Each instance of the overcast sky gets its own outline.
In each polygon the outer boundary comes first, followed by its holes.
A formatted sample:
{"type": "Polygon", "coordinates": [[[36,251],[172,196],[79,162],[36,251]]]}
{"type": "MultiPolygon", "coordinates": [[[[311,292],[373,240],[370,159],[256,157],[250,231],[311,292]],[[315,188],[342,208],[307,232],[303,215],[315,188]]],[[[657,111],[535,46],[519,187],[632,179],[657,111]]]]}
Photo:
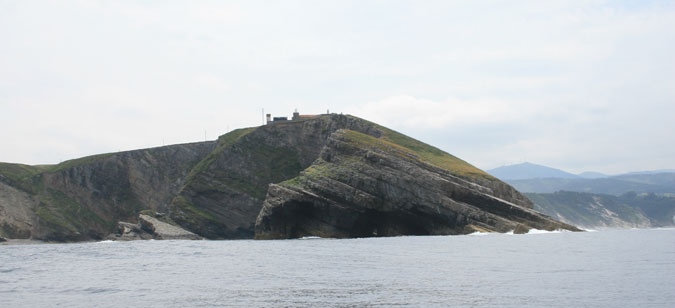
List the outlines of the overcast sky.
{"type": "Polygon", "coordinates": [[[434,145],[483,169],[527,161],[575,172],[598,171],[612,174],[628,171],[675,168],[675,1],[162,1],[0,1],[0,161],[33,164],[53,163],[93,154],[205,140],[211,140],[231,129],[260,125],[262,108],[276,116],[289,116],[296,107],[301,113],[343,112],[374,121],[434,145]]]}

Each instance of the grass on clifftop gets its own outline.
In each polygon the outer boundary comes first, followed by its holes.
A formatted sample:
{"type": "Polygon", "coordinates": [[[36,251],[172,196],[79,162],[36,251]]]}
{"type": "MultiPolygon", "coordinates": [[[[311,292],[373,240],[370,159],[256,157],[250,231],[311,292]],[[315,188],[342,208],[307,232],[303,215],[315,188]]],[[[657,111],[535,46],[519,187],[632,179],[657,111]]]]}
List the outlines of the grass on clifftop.
{"type": "Polygon", "coordinates": [[[104,158],[116,154],[114,153],[107,153],[101,154],[93,155],[75,159],[65,161],[56,165],[49,166],[46,170],[48,172],[53,173],[68,169],[74,167],[83,165],[91,163],[104,158]]]}
{"type": "MultiPolygon", "coordinates": [[[[445,170],[449,171],[453,174],[460,176],[473,178],[480,177],[488,179],[495,179],[483,171],[453,156],[433,147],[396,132],[389,130],[385,128],[381,128],[385,134],[382,138],[378,138],[352,130],[345,130],[342,136],[346,137],[346,141],[356,147],[365,149],[374,147],[406,159],[416,159],[445,170]]],[[[347,158],[339,164],[329,162],[319,159],[306,169],[302,171],[300,175],[291,179],[281,182],[281,184],[296,187],[302,187],[306,182],[318,177],[319,178],[324,177],[333,178],[350,173],[350,168],[363,163],[358,158],[347,158]]]]}
{"type": "Polygon", "coordinates": [[[382,138],[377,138],[353,131],[349,131],[349,136],[354,139],[366,143],[392,146],[396,148],[405,150],[406,152],[415,154],[420,160],[440,168],[447,170],[456,175],[471,178],[481,178],[493,180],[496,179],[487,173],[456,157],[437,148],[407,136],[382,126],[373,123],[383,134],[382,138]]]}
{"type": "Polygon", "coordinates": [[[51,167],[52,166],[33,166],[21,164],[5,163],[0,163],[0,175],[4,176],[12,181],[18,182],[30,177],[38,174],[51,167]]]}

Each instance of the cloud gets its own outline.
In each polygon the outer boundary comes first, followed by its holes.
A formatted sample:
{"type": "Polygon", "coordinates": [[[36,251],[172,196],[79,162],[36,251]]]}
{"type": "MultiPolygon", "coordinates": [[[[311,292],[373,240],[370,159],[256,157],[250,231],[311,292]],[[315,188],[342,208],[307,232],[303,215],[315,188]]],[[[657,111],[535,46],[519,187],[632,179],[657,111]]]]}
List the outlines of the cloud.
{"type": "Polygon", "coordinates": [[[152,2],[95,2],[7,1],[0,3],[0,76],[0,161],[46,163],[100,152],[201,140],[206,129],[211,139],[230,128],[259,125],[261,109],[286,116],[295,108],[306,114],[330,111],[350,113],[381,123],[438,146],[484,168],[525,159],[573,171],[587,168],[611,173],[639,169],[671,168],[675,141],[672,136],[675,92],[675,6],[669,1],[550,1],[509,2],[399,1],[378,2],[348,1],[325,2],[305,1],[263,2],[256,1],[152,2]]]}
{"type": "Polygon", "coordinates": [[[463,100],[451,98],[440,101],[414,97],[415,96],[392,96],[377,101],[369,102],[347,111],[372,120],[376,122],[411,129],[442,129],[455,126],[496,125],[514,122],[527,118],[531,112],[536,111],[531,108],[525,112],[512,106],[505,102],[497,100],[463,100]]]}

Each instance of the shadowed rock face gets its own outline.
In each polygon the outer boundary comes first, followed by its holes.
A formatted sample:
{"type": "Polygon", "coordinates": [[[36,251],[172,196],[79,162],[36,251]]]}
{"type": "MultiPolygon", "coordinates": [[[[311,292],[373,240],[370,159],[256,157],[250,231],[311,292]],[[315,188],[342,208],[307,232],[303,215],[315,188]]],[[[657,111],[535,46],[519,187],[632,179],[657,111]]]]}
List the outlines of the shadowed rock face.
{"type": "Polygon", "coordinates": [[[276,123],[255,128],[234,131],[220,138],[218,148],[204,161],[197,166],[178,195],[173,201],[170,211],[171,218],[186,229],[211,239],[222,239],[253,238],[255,222],[261,208],[270,183],[277,183],[295,177],[318,157],[329,136],[338,129],[347,128],[378,137],[383,133],[372,123],[350,116],[325,115],[320,117],[299,121],[276,123]]]}
{"type": "Polygon", "coordinates": [[[45,167],[25,176],[12,178],[0,175],[0,214],[5,214],[0,217],[0,234],[13,238],[29,238],[52,241],[75,241],[101,239],[115,230],[118,221],[135,221],[140,210],[168,211],[167,207],[182,186],[185,177],[192,167],[213,149],[215,142],[201,142],[93,156],[66,162],[58,165],[45,167]]]}
{"type": "Polygon", "coordinates": [[[564,229],[578,231],[575,227],[561,223],[530,209],[531,205],[514,190],[504,194],[505,185],[482,186],[487,180],[477,183],[458,177],[445,170],[423,161],[413,151],[353,131],[341,130],[332,135],[317,161],[296,178],[282,183],[270,185],[267,196],[256,223],[256,239],[295,238],[305,236],[338,237],[351,237],[464,234],[479,231],[508,232],[526,232],[532,228],[545,230],[564,229]]]}

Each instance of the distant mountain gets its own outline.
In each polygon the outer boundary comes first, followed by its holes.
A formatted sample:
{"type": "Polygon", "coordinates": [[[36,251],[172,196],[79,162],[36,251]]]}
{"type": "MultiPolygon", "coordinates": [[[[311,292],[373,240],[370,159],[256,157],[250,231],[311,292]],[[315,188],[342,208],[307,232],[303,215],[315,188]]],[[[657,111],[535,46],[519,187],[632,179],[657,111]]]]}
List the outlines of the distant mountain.
{"type": "Polygon", "coordinates": [[[661,169],[659,170],[639,171],[625,173],[620,175],[635,175],[650,174],[669,173],[675,173],[675,169],[661,169]]]}
{"type": "Polygon", "coordinates": [[[536,179],[504,180],[521,192],[544,193],[551,193],[563,190],[569,191],[594,193],[616,195],[620,195],[631,191],[639,194],[646,193],[651,193],[667,195],[675,195],[675,173],[660,173],[658,174],[631,174],[615,176],[605,178],[591,179],[580,178],[574,179],[550,178],[536,179]]]}
{"type": "Polygon", "coordinates": [[[590,179],[605,178],[610,176],[608,175],[597,172],[584,172],[578,175],[583,178],[590,179]]]}
{"type": "Polygon", "coordinates": [[[543,194],[531,193],[524,194],[535,204],[534,209],[561,221],[584,228],[622,228],[645,227],[667,227],[675,225],[675,197],[657,196],[653,194],[639,195],[635,193],[627,193],[620,196],[563,191],[543,194]]]}
{"type": "Polygon", "coordinates": [[[519,164],[499,167],[494,169],[486,170],[488,173],[502,180],[521,180],[525,179],[548,178],[575,179],[580,178],[580,176],[557,169],[540,165],[539,165],[526,162],[519,164]]]}

